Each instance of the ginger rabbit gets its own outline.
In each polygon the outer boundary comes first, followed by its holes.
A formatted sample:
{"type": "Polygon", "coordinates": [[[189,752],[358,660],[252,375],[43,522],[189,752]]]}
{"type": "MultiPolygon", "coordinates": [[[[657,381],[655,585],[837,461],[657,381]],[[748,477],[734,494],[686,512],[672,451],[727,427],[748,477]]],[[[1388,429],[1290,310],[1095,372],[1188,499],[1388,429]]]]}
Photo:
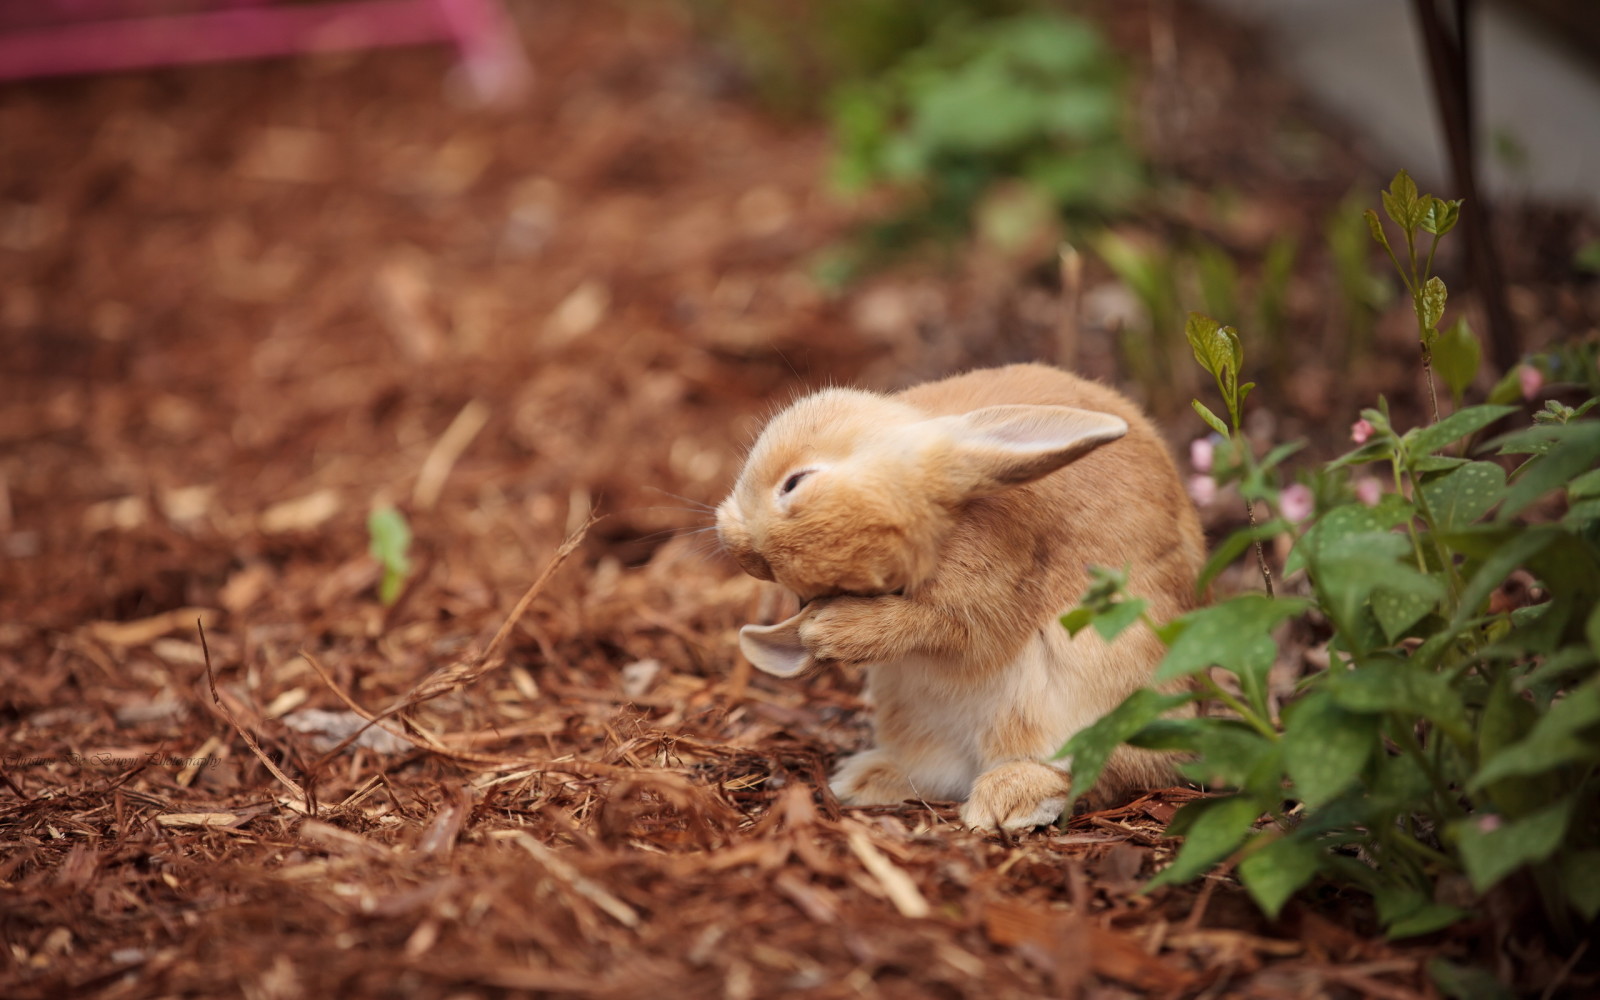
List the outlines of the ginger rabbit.
{"type": "MultiPolygon", "coordinates": [[[[1069,762],[1050,759],[1068,738],[1149,681],[1164,649],[1147,627],[1138,624],[1107,645],[1091,628],[1071,637],[1056,620],[1087,590],[1087,566],[1130,567],[1129,591],[1149,599],[1152,619],[1167,620],[1192,608],[1205,546],[1200,524],[1162,439],[1134,404],[1110,388],[1041,364],[974,371],[889,395],[834,387],[803,398],[773,418],[758,438],[730,496],[717,508],[717,530],[725,548],[748,573],[791,589],[803,603],[800,613],[776,626],[745,626],[739,644],[754,666],[785,678],[827,660],[863,665],[877,745],[843,760],[830,785],[844,804],[893,804],[911,798],[964,800],[961,819],[971,827],[1019,829],[1052,822],[1070,791],[1069,762]]],[[[1121,748],[1094,793],[1101,799],[1170,780],[1169,757],[1121,748]]]]}

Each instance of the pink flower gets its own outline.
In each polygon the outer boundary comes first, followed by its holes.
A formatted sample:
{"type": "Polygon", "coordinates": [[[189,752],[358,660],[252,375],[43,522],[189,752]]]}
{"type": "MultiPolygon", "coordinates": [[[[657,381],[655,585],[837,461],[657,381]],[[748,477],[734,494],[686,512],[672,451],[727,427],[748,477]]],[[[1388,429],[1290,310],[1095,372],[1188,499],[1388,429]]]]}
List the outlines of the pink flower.
{"type": "Polygon", "coordinates": [[[1364,444],[1369,440],[1375,429],[1371,423],[1363,418],[1351,425],[1351,439],[1358,444],[1364,444]]]}
{"type": "Polygon", "coordinates": [[[1199,473],[1208,473],[1212,470],[1214,457],[1214,445],[1209,437],[1200,437],[1190,442],[1190,458],[1192,468],[1199,473]]]}
{"type": "Polygon", "coordinates": [[[1298,483],[1289,486],[1280,493],[1279,502],[1280,512],[1286,520],[1295,523],[1305,520],[1312,513],[1314,505],[1314,497],[1309,487],[1304,484],[1298,483]]]}
{"type": "Polygon", "coordinates": [[[1208,475],[1198,474],[1190,477],[1188,481],[1188,492],[1196,504],[1200,506],[1208,506],[1214,501],[1217,493],[1217,487],[1214,479],[1208,475]]]}
{"type": "Polygon", "coordinates": [[[1477,825],[1480,831],[1484,833],[1490,833],[1500,828],[1503,824],[1502,818],[1494,814],[1487,814],[1478,818],[1477,825]]]}
{"type": "Polygon", "coordinates": [[[1522,395],[1525,400],[1531,400],[1540,391],[1544,384],[1544,378],[1542,373],[1537,367],[1525,364],[1519,367],[1518,376],[1522,395]]]}
{"type": "Polygon", "coordinates": [[[1370,477],[1359,479],[1355,486],[1356,497],[1360,502],[1369,507],[1374,507],[1380,502],[1383,492],[1381,483],[1376,478],[1370,477]]]}

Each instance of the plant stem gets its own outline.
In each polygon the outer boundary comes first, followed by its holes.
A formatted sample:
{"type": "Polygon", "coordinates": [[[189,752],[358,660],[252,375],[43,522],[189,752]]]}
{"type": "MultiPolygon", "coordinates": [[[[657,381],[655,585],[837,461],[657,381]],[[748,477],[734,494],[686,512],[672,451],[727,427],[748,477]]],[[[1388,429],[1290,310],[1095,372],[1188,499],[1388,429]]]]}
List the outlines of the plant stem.
{"type": "MultiPolygon", "coordinates": [[[[1275,597],[1274,585],[1270,568],[1265,558],[1262,540],[1258,537],[1253,541],[1259,569],[1263,578],[1266,592],[1269,597],[1275,597]]],[[[1258,525],[1253,510],[1253,502],[1246,497],[1245,502],[1248,523],[1252,530],[1258,525]]]]}
{"type": "Polygon", "coordinates": [[[1270,724],[1247,705],[1221,687],[1208,673],[1203,672],[1199,675],[1210,697],[1220,701],[1240,716],[1240,718],[1270,740],[1277,743],[1281,736],[1270,724]]]}

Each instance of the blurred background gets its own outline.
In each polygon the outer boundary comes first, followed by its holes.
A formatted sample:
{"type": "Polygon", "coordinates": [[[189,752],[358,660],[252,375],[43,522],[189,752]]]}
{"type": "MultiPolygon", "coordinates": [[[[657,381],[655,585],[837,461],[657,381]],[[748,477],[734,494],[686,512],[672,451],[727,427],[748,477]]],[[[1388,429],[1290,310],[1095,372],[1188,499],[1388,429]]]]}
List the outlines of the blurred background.
{"type": "MultiPolygon", "coordinates": [[[[1201,384],[1181,334],[1186,310],[1199,309],[1240,328],[1258,382],[1248,430],[1263,443],[1306,437],[1325,455],[1378,392],[1406,413],[1421,396],[1410,307],[1361,216],[1400,167],[1440,196],[1458,198],[1416,2],[893,0],[371,0],[343,3],[61,0],[0,10],[0,619],[14,665],[60,657],[38,631],[207,605],[289,642],[352,632],[356,643],[413,614],[435,621],[500,613],[561,536],[601,510],[584,552],[585,579],[560,598],[585,611],[556,636],[609,664],[661,653],[662,629],[597,606],[650,564],[697,582],[653,597],[656,616],[692,621],[732,567],[690,551],[764,415],[806,388],[837,380],[891,388],[965,367],[1043,358],[1122,385],[1159,415],[1177,447],[1204,431],[1187,406],[1201,384]],[[413,531],[417,565],[400,608],[378,601],[369,512],[398,509],[413,531]]],[[[1593,144],[1600,141],[1593,4],[1472,4],[1468,94],[1509,328],[1492,332],[1460,238],[1446,240],[1437,263],[1486,360],[1465,395],[1481,399],[1523,357],[1590,359],[1564,378],[1592,384],[1600,265],[1593,144]]],[[[725,667],[723,635],[679,657],[725,667]]]]}
{"type": "MultiPolygon", "coordinates": [[[[1236,326],[1245,346],[1252,446],[1306,439],[1286,478],[1349,446],[1352,422],[1382,394],[1404,427],[1427,407],[1411,303],[1363,216],[1402,167],[1429,193],[1492,209],[1445,239],[1434,267],[1447,283],[1455,364],[1441,403],[1600,393],[1600,244],[1594,2],[1478,3],[1390,0],[52,0],[0,4],[0,724],[1,878],[8,894],[0,993],[15,997],[215,995],[221,981],[254,996],[481,996],[463,986],[632,997],[685,981],[681,996],[874,995],[1021,996],[1071,994],[1101,952],[1133,993],[1234,989],[1259,974],[1260,995],[1432,995],[1421,971],[1433,938],[1395,963],[1368,918],[1320,909],[1277,938],[1234,890],[1137,891],[1180,790],[1021,844],[954,832],[949,804],[841,818],[821,787],[832,761],[867,738],[857,678],[835,664],[798,684],[757,677],[736,656],[736,629],[780,610],[715,549],[710,516],[766,415],[808,389],[837,381],[889,389],[972,366],[1045,359],[1121,386],[1158,416],[1216,541],[1245,518],[1237,495],[1214,495],[1191,397],[1210,393],[1183,337],[1190,309],[1236,326]],[[376,732],[324,759],[362,720],[438,672],[409,742],[376,732]],[[894,910],[862,866],[914,873],[936,911],[894,910]],[[604,515],[527,607],[517,602],[592,511],[604,515]],[[1092,897],[1140,936],[1057,920],[1092,897]],[[106,761],[179,761],[112,771],[106,761]]],[[[1285,645],[1283,686],[1329,659],[1300,641],[1285,645]]]]}

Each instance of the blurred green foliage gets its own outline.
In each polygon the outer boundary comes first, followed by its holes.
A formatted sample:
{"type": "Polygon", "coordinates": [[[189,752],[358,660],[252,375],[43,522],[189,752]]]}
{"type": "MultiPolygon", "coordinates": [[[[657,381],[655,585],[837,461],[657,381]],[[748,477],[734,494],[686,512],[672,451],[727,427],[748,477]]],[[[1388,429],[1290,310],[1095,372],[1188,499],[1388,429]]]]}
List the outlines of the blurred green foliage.
{"type": "Polygon", "coordinates": [[[833,101],[833,123],[837,144],[836,179],[845,190],[860,191],[882,184],[915,195],[916,206],[937,229],[959,234],[969,227],[974,206],[999,182],[1022,183],[1040,194],[1066,216],[1097,217],[1126,204],[1142,189],[1143,166],[1124,136],[1126,96],[1122,71],[1107,44],[1086,20],[1040,10],[990,21],[953,20],[879,76],[841,86],[833,101]]]}

